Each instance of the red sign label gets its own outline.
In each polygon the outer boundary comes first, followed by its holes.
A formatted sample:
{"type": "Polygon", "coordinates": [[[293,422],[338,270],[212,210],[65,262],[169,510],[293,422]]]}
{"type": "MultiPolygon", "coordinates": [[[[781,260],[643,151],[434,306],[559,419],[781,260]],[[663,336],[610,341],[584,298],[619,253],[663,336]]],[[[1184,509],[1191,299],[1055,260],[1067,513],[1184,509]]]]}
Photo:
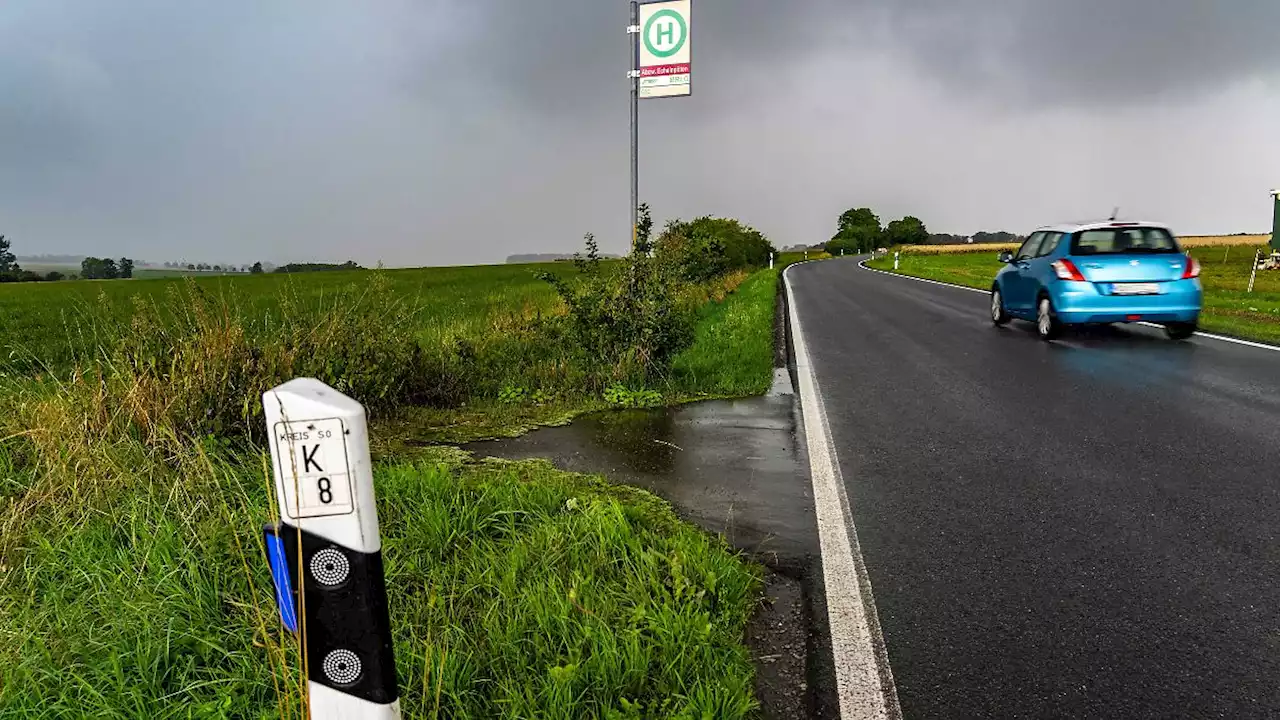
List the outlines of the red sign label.
{"type": "Polygon", "coordinates": [[[680,64],[656,65],[641,68],[641,77],[663,76],[687,74],[691,72],[691,67],[689,63],[682,63],[680,64]]]}

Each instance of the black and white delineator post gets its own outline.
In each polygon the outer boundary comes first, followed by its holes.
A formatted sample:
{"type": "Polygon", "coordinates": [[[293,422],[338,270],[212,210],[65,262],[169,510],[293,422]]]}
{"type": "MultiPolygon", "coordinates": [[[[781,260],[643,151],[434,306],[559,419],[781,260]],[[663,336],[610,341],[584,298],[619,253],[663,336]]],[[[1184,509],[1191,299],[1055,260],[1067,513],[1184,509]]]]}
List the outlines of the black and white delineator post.
{"type": "Polygon", "coordinates": [[[313,720],[388,720],[400,717],[396,675],[364,407],[316,379],[298,378],[266,392],[263,397],[281,523],[266,528],[266,544],[282,620],[290,630],[302,633],[307,663],[310,716],[313,720]]]}

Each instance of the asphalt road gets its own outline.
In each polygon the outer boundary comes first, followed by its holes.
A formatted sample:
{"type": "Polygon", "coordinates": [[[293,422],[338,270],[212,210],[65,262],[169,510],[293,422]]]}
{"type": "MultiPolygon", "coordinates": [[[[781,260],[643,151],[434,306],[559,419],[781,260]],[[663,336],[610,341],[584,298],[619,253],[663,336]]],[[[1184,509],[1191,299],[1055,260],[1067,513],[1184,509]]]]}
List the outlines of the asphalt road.
{"type": "Polygon", "coordinates": [[[1038,341],[1029,323],[994,329],[982,294],[874,273],[844,259],[796,266],[788,274],[849,500],[903,713],[906,718],[1030,717],[1153,718],[1183,717],[1280,718],[1280,353],[1200,338],[1178,344],[1155,330],[1136,327],[1070,335],[1053,345],[1038,341]]]}

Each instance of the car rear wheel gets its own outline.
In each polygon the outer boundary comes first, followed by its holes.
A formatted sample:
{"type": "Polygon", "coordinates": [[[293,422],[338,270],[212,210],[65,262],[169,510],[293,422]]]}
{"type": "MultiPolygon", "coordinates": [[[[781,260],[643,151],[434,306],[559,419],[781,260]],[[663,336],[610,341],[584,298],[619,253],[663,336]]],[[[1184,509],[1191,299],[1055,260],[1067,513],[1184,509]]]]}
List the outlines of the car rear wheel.
{"type": "Polygon", "coordinates": [[[1061,324],[1058,320],[1049,296],[1041,296],[1037,304],[1037,333],[1042,340],[1049,341],[1058,337],[1061,332],[1061,324]]]}
{"type": "Polygon", "coordinates": [[[990,308],[992,322],[997,326],[1002,326],[1006,324],[1010,321],[1010,317],[1005,308],[1003,302],[1003,296],[998,286],[994,286],[991,291],[990,308]]]}
{"type": "Polygon", "coordinates": [[[1183,340],[1189,338],[1196,332],[1197,328],[1196,323],[1170,323],[1165,326],[1166,335],[1173,340],[1183,340]]]}

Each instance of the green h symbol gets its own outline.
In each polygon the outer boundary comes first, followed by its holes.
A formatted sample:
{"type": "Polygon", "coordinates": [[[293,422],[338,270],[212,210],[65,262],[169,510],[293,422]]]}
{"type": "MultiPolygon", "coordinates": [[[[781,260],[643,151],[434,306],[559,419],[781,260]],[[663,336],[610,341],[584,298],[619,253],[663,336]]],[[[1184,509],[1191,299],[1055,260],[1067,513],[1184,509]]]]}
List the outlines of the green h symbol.
{"type": "Polygon", "coordinates": [[[675,24],[672,22],[666,22],[658,25],[655,40],[655,45],[675,44],[675,24]]]}

